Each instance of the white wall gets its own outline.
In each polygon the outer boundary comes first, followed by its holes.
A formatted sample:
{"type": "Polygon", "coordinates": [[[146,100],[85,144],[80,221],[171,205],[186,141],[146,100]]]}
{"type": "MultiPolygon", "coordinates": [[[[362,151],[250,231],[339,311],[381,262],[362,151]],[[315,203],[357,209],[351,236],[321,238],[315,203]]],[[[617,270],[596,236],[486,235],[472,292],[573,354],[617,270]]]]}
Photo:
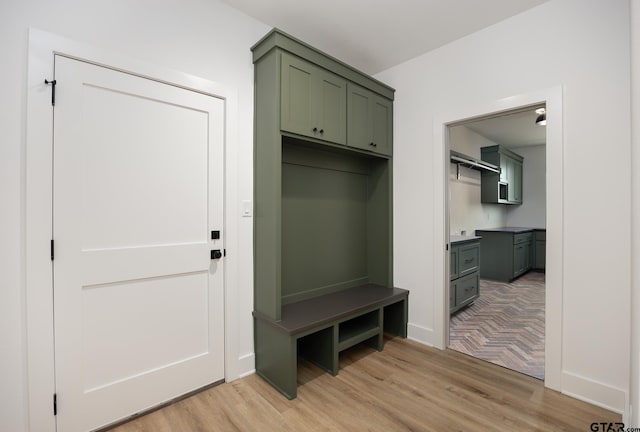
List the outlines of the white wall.
{"type": "MultiPolygon", "coordinates": [[[[460,235],[461,230],[466,230],[468,235],[473,235],[476,229],[491,228],[506,226],[507,206],[502,204],[481,204],[481,171],[460,167],[460,178],[457,178],[457,164],[450,164],[449,192],[450,196],[449,206],[450,216],[449,224],[451,234],[460,235]]],[[[497,145],[496,143],[480,135],[463,125],[459,125],[449,128],[449,139],[450,149],[467,155],[476,159],[481,159],[480,147],[497,145]]]]}
{"type": "Polygon", "coordinates": [[[630,154],[629,0],[554,0],[379,74],[378,78],[396,88],[394,135],[394,247],[395,285],[410,289],[410,336],[426,343],[434,342],[434,297],[436,288],[432,283],[436,259],[430,246],[443,234],[435,231],[435,179],[430,168],[435,150],[433,121],[446,113],[509,97],[559,86],[563,89],[564,183],[556,186],[564,189],[563,235],[562,374],[561,386],[564,391],[623,412],[629,386],[630,286],[629,234],[630,222],[630,168],[624,162],[630,154]]]}
{"type": "MultiPolygon", "coordinates": [[[[215,0],[196,0],[134,1],[84,2],[80,0],[62,0],[54,2],[43,0],[5,0],[0,3],[0,46],[3,56],[0,78],[3,85],[3,99],[0,105],[0,199],[3,205],[0,214],[0,343],[2,350],[0,367],[0,429],[15,432],[26,430],[26,358],[25,275],[24,248],[25,228],[25,143],[28,28],[33,27],[164,68],[185,72],[238,90],[238,113],[237,148],[232,149],[237,155],[237,176],[231,179],[238,202],[229,202],[231,206],[239,205],[239,200],[252,198],[253,69],[249,47],[269,30],[267,26],[215,0]]],[[[247,355],[252,361],[252,272],[246,270],[252,267],[252,218],[236,220],[239,231],[237,237],[225,247],[236,251],[237,265],[242,271],[237,277],[238,303],[234,305],[232,311],[236,317],[234,340],[240,359],[247,355]]]]}
{"type": "MultiPolygon", "coordinates": [[[[632,323],[631,328],[632,335],[631,342],[631,396],[630,400],[631,422],[627,426],[640,427],[640,314],[637,313],[640,309],[640,172],[636,169],[632,169],[632,281],[631,288],[632,292],[630,306],[632,323]]],[[[636,168],[640,166],[640,2],[632,0],[631,5],[631,85],[632,89],[631,96],[631,118],[632,150],[631,165],[636,168]]]]}
{"type": "Polygon", "coordinates": [[[520,147],[512,150],[523,157],[523,203],[520,205],[507,206],[506,222],[506,226],[521,227],[546,228],[546,145],[537,145],[532,146],[520,147]]]}

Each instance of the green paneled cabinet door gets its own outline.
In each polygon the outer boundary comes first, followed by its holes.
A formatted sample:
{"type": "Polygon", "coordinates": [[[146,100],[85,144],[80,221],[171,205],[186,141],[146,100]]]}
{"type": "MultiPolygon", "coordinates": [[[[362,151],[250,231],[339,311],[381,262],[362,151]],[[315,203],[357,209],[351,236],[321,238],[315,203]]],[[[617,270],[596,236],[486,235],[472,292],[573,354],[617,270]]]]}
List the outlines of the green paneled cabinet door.
{"type": "Polygon", "coordinates": [[[513,278],[517,277],[531,269],[531,253],[532,243],[529,241],[514,245],[513,249],[514,257],[514,265],[513,278]]]}
{"type": "Polygon", "coordinates": [[[283,53],[281,63],[281,130],[339,144],[346,144],[346,80],[338,76],[290,54],[283,53]]]}
{"type": "Polygon", "coordinates": [[[449,308],[451,314],[473,302],[479,295],[480,244],[478,239],[464,242],[452,242],[450,252],[450,263],[449,308]]]}
{"type": "Polygon", "coordinates": [[[348,83],[347,90],[347,145],[352,147],[387,155],[392,155],[392,128],[393,114],[391,101],[373,92],[352,83],[348,83]]]}
{"type": "Polygon", "coordinates": [[[523,198],[523,158],[519,155],[499,145],[486,147],[481,148],[481,156],[482,160],[501,167],[500,175],[486,171],[482,171],[481,196],[481,202],[486,203],[513,204],[522,204],[523,198]],[[502,195],[503,188],[506,188],[506,196],[502,195]]]}

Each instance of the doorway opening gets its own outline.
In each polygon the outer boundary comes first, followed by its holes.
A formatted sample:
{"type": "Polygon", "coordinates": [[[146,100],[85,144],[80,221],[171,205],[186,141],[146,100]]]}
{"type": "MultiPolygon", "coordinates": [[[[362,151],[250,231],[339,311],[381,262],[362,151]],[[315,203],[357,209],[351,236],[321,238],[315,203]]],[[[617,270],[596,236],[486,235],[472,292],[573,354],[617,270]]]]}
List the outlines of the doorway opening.
{"type": "Polygon", "coordinates": [[[546,125],[539,124],[546,105],[541,103],[447,125],[450,156],[448,163],[448,194],[447,207],[450,249],[449,314],[449,348],[540,379],[545,379],[545,346],[546,190],[546,125]]]}

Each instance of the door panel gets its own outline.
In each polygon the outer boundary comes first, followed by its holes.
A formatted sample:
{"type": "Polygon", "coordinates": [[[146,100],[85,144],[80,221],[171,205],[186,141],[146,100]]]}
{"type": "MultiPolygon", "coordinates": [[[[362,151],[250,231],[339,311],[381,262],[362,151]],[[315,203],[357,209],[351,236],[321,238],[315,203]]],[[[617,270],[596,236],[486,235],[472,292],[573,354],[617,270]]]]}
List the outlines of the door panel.
{"type": "Polygon", "coordinates": [[[224,378],[223,261],[210,261],[210,248],[223,249],[223,238],[210,241],[210,230],[223,228],[223,179],[224,100],[64,57],[55,56],[57,95],[54,119],[54,236],[55,240],[54,285],[56,384],[59,406],[57,419],[58,429],[73,432],[98,428],[224,378]]]}
{"type": "Polygon", "coordinates": [[[119,283],[86,286],[82,291],[83,329],[82,340],[85,370],[84,392],[90,392],[112,385],[122,380],[127,380],[164,366],[181,362],[208,354],[208,336],[207,325],[208,313],[207,272],[198,272],[184,275],[128,281],[119,283]]]}
{"type": "Polygon", "coordinates": [[[371,122],[372,118],[370,113],[371,93],[367,90],[349,82],[348,87],[348,98],[347,102],[348,116],[347,115],[348,125],[347,130],[348,136],[347,145],[366,150],[373,150],[371,133],[372,127],[371,122]]]}
{"type": "Polygon", "coordinates": [[[392,102],[377,96],[373,100],[372,108],[373,124],[373,141],[375,144],[375,151],[385,154],[391,155],[392,132],[392,102]]]}
{"type": "Polygon", "coordinates": [[[318,121],[322,131],[319,138],[339,144],[346,144],[346,107],[347,103],[346,98],[346,80],[329,72],[318,70],[319,80],[319,113],[320,117],[318,121]]]}
{"type": "Polygon", "coordinates": [[[281,84],[282,88],[281,115],[281,128],[283,130],[308,136],[314,136],[313,128],[319,129],[319,125],[317,124],[314,100],[314,79],[313,74],[316,69],[311,65],[295,57],[283,53],[282,58],[282,63],[281,84]]]}
{"type": "Polygon", "coordinates": [[[152,100],[139,96],[85,84],[82,96],[84,103],[91,107],[109,107],[109,112],[104,114],[103,109],[88,109],[84,111],[82,121],[86,136],[81,149],[83,169],[80,181],[83,187],[83,249],[119,248],[201,241],[207,230],[207,121],[208,113],[165,101],[152,100]],[[142,128],[146,118],[154,118],[153,128],[142,128]],[[181,141],[192,145],[174,145],[181,141]],[[191,167],[184,173],[185,166],[191,167]]]}

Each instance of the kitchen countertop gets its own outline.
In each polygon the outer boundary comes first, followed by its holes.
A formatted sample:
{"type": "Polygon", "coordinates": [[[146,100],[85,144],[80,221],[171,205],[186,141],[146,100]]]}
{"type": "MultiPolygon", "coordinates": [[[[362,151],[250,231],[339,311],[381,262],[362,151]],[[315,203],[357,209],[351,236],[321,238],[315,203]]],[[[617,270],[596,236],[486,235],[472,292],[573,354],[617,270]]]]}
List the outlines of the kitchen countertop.
{"type": "Polygon", "coordinates": [[[471,236],[451,235],[450,236],[450,243],[458,243],[470,241],[477,240],[481,239],[481,237],[472,235],[471,236]]]}
{"type": "Polygon", "coordinates": [[[523,227],[499,227],[501,228],[478,229],[475,233],[482,232],[499,232],[514,233],[514,234],[527,232],[532,231],[546,231],[546,228],[523,227]]]}

